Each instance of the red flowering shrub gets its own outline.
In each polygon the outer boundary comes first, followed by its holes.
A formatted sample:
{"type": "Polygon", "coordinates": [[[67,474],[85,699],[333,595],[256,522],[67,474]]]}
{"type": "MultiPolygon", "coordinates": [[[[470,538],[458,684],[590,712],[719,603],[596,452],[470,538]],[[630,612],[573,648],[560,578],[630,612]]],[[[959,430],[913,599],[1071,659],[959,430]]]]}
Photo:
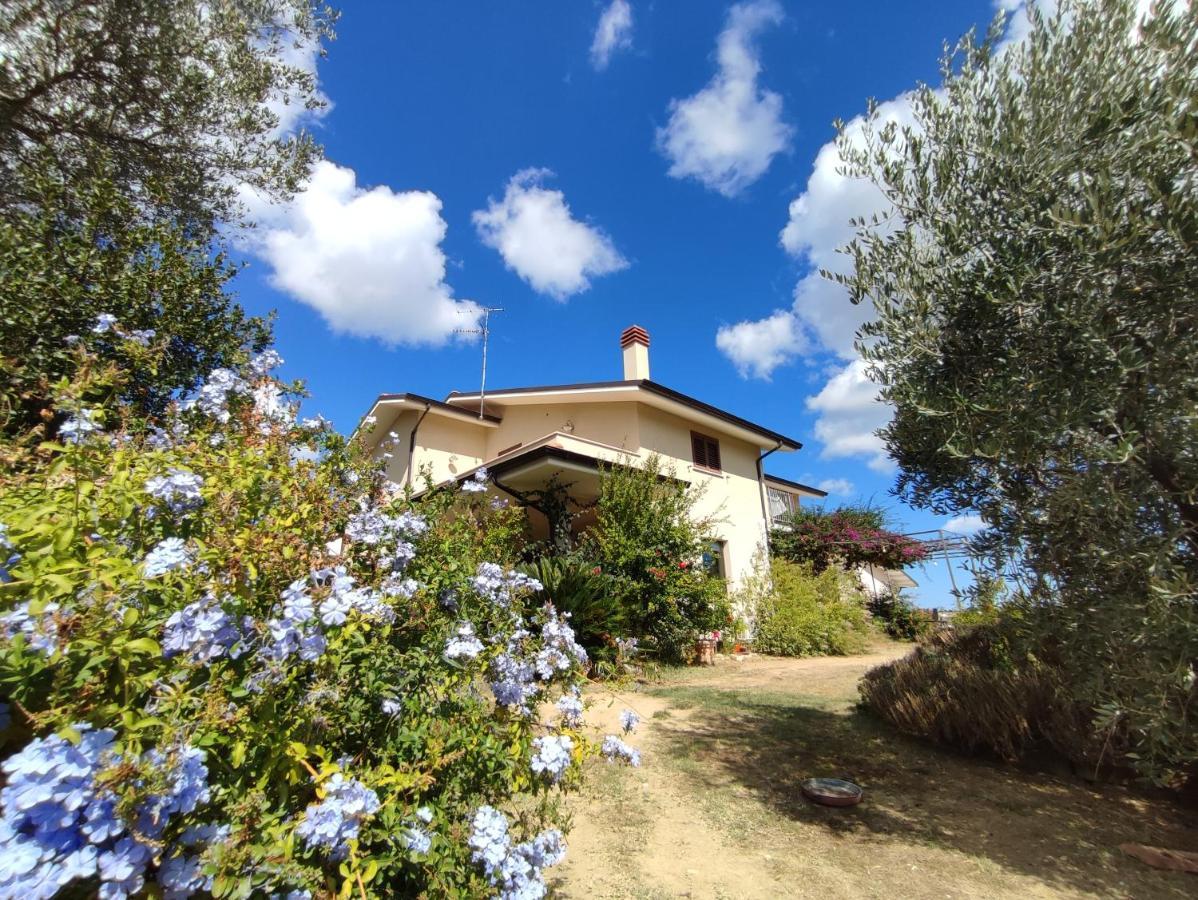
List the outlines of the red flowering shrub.
{"type": "Polygon", "coordinates": [[[866,565],[889,569],[900,569],[923,560],[928,553],[919,542],[884,528],[882,512],[862,507],[842,507],[830,512],[818,509],[801,509],[783,518],[782,524],[771,532],[771,546],[775,556],[797,563],[810,563],[814,573],[818,574],[834,564],[847,570],[866,565]]]}

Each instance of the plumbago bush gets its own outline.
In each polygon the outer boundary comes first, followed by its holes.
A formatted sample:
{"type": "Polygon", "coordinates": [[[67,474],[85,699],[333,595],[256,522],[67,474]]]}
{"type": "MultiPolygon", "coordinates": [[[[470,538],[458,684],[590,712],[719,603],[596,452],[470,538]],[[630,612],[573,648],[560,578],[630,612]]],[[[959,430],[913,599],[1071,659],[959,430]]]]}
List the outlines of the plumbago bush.
{"type": "Polygon", "coordinates": [[[528,601],[538,584],[511,569],[520,513],[493,506],[483,491],[433,492],[418,504],[387,492],[377,466],[319,420],[294,420],[294,395],[268,374],[278,357],[269,350],[240,370],[220,369],[154,427],[105,398],[120,395],[120,374],[80,350],[79,380],[58,385],[59,443],[42,443],[32,464],[5,466],[0,501],[0,767],[0,897],[70,895],[187,897],[473,896],[538,897],[546,892],[542,871],[565,854],[558,803],[590,753],[631,761],[634,752],[615,735],[602,749],[583,734],[578,684],[586,658],[565,619],[528,601]]]}

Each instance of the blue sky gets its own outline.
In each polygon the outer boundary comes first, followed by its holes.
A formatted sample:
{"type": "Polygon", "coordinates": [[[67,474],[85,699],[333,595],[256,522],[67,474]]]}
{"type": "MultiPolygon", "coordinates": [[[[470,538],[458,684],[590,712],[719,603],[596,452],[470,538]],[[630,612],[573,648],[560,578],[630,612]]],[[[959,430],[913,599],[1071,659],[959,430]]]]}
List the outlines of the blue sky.
{"type": "MultiPolygon", "coordinates": [[[[433,396],[478,388],[479,346],[454,332],[477,322],[477,304],[505,308],[493,321],[488,384],[497,387],[621,378],[618,334],[633,322],[650,331],[653,379],[804,441],[802,452],[770,458],[773,473],[832,489],[831,504],[860,498],[886,508],[902,530],[943,527],[947,520],[906,508],[887,493],[895,477],[869,432],[887,417],[853,359],[852,334],[860,313],[811,269],[833,263],[849,217],[877,207],[871,191],[838,177],[829,147],[835,118],[852,120],[874,96],[888,115],[906,121],[904,93],[921,81],[936,83],[941,43],[990,22],[996,7],[986,0],[748,2],[449,2],[358,2],[347,6],[325,60],[299,50],[295,62],[314,67],[330,108],[320,117],[284,111],[284,126],[309,126],[325,146],[326,156],[306,190],[285,208],[249,204],[260,226],[238,244],[248,265],[236,284],[242,303],[256,314],[277,310],[276,334],[286,377],[304,378],[314,398],[306,405],[348,431],[380,391],[411,391],[433,396]]],[[[915,573],[924,605],[949,604],[944,565],[915,573]]]]}

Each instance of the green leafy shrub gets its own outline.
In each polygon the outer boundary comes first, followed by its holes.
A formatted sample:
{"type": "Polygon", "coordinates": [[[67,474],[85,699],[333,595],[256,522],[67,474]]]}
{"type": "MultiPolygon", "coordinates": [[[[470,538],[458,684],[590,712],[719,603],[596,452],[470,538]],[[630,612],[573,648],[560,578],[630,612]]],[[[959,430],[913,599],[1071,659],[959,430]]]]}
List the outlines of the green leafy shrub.
{"type": "Polygon", "coordinates": [[[523,569],[543,586],[536,598],[552,604],[559,614],[568,616],[577,640],[593,658],[609,657],[615,646],[615,639],[626,634],[626,618],[623,607],[611,581],[598,566],[575,555],[561,557],[543,556],[523,569]]]}
{"type": "Polygon", "coordinates": [[[933,631],[933,624],[927,614],[913,605],[910,601],[898,594],[886,591],[868,598],[867,608],[874,621],[890,636],[898,640],[915,641],[933,631]]]}
{"type": "Polygon", "coordinates": [[[847,584],[845,576],[834,569],[826,569],[816,576],[809,564],[800,565],[782,560],[773,560],[768,582],[753,600],[756,624],[752,646],[760,652],[783,656],[843,655],[864,650],[868,627],[859,591],[847,584]]]}
{"type": "Polygon", "coordinates": [[[43,443],[28,466],[0,470],[0,755],[6,758],[0,886],[18,895],[46,876],[90,895],[201,891],[217,896],[482,896],[500,888],[538,890],[541,868],[559,857],[557,797],[576,782],[579,761],[594,748],[581,732],[576,688],[585,656],[553,609],[529,601],[539,584],[512,570],[520,513],[493,509],[483,495],[436,491],[417,505],[388,491],[378,466],[316,419],[296,423],[290,396],[264,372],[275,360],[267,353],[241,371],[219,370],[158,429],[145,428],[129,405],[105,399],[122,395],[119,373],[80,352],[79,372],[97,374],[88,382],[58,385],[59,443],[43,443]],[[53,795],[33,810],[18,786],[39,771],[53,795]],[[561,694],[563,717],[534,713],[561,694]],[[31,855],[39,861],[30,871],[8,866],[31,855]],[[33,814],[53,824],[34,833],[33,814]]]}
{"type": "Polygon", "coordinates": [[[619,599],[629,634],[642,642],[642,648],[663,662],[679,662],[691,657],[698,635],[724,628],[733,621],[723,580],[710,576],[698,562],[710,542],[711,523],[693,515],[698,494],[695,488],[676,479],[655,455],[640,465],[614,465],[605,471],[596,510],[596,522],[582,538],[580,552],[610,577],[615,596],[619,599]]]}

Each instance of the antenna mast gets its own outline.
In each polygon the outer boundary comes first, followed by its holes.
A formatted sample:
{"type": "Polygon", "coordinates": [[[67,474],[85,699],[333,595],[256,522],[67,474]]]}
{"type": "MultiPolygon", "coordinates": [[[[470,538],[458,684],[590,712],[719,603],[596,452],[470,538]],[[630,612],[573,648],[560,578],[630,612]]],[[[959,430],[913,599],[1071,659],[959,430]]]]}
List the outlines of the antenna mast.
{"type": "Polygon", "coordinates": [[[455,329],[455,333],[470,334],[482,334],[482,361],[480,395],[479,419],[484,419],[485,403],[485,393],[489,328],[489,314],[503,312],[503,308],[482,306],[482,328],[466,329],[455,329]]]}

